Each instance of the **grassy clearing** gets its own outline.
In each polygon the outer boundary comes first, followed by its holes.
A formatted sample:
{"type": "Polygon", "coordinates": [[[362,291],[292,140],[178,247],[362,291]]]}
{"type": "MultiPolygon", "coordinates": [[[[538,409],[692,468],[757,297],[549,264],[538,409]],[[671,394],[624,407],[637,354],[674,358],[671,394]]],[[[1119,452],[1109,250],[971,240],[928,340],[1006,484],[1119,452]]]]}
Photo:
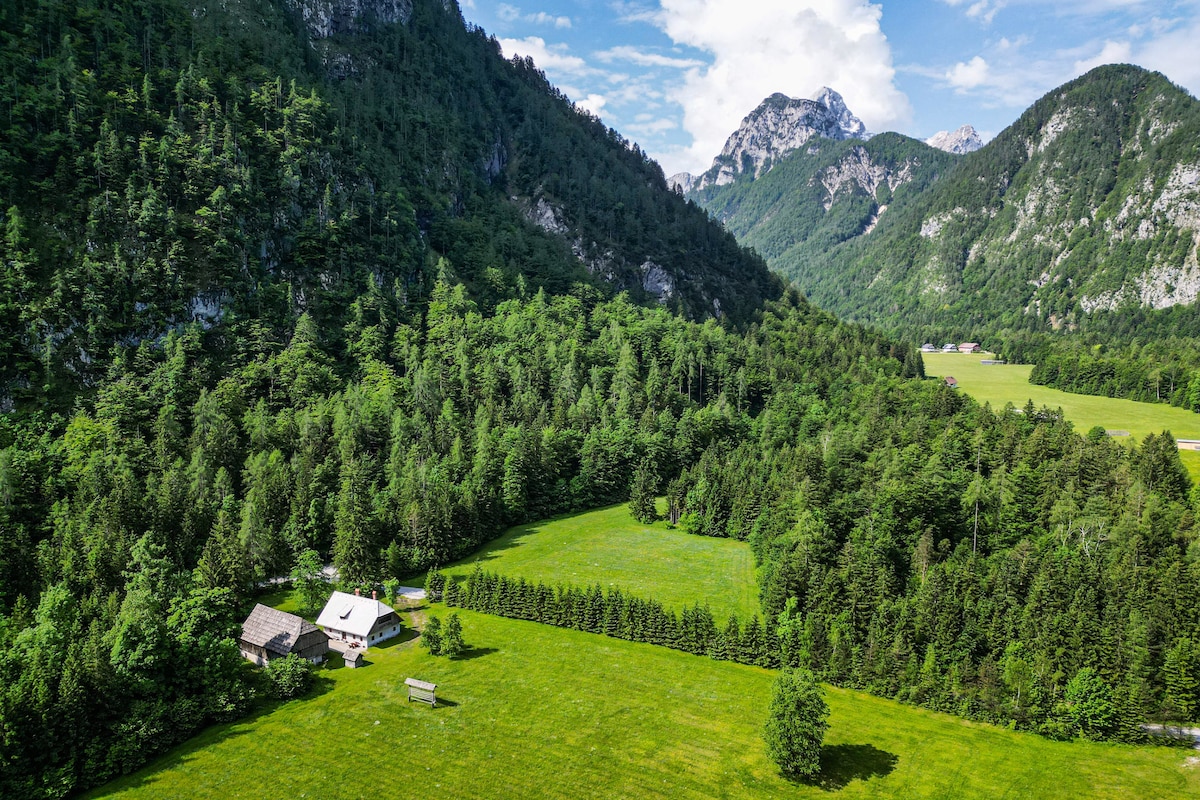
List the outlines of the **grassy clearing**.
{"type": "Polygon", "coordinates": [[[1200,769],[1185,766],[1191,751],[1079,743],[1057,743],[842,690],[828,691],[832,713],[820,786],[785,782],[768,761],[760,734],[773,677],[769,671],[548,626],[462,612],[469,657],[454,661],[431,657],[410,642],[369,651],[366,669],[327,669],[315,695],[271,708],[244,722],[214,727],[134,775],[102,788],[90,796],[136,799],[188,797],[256,798],[354,798],[379,796],[384,785],[412,797],[629,798],[1001,798],[1200,798],[1200,769]],[[447,703],[435,709],[406,701],[402,680],[410,675],[435,682],[447,703]]]}
{"type": "Polygon", "coordinates": [[[660,521],[648,526],[635,521],[624,504],[590,512],[515,527],[474,555],[444,569],[447,574],[466,576],[478,561],[490,571],[536,581],[569,583],[584,587],[598,583],[662,602],[666,608],[680,609],[697,601],[708,604],[719,623],[735,611],[743,621],[760,612],[753,554],[746,543],[717,538],[689,535],[660,521]]]}
{"type": "MultiPolygon", "coordinates": [[[[1145,403],[1122,399],[1076,394],[1028,383],[1032,365],[982,365],[980,354],[923,354],[927,375],[942,377],[951,375],[957,379],[960,390],[998,409],[1010,402],[1019,408],[1031,399],[1036,406],[1060,408],[1081,434],[1098,425],[1108,430],[1128,431],[1132,440],[1138,441],[1148,434],[1169,430],[1177,438],[1200,438],[1200,414],[1163,404],[1145,403]]],[[[1181,451],[1180,456],[1195,481],[1200,481],[1200,451],[1181,451]]]]}

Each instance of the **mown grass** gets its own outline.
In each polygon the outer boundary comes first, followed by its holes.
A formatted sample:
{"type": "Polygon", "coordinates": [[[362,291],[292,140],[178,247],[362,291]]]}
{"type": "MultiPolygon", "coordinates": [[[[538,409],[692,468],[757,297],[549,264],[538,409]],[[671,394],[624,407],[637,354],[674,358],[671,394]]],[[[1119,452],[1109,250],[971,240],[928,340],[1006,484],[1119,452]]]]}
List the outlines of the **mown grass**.
{"type": "Polygon", "coordinates": [[[760,613],[753,555],[748,544],[727,539],[689,535],[660,521],[647,526],[632,519],[625,503],[594,511],[515,527],[477,553],[444,569],[447,575],[467,576],[477,562],[490,571],[547,583],[562,582],[587,587],[597,583],[663,602],[664,606],[678,610],[697,601],[708,606],[720,624],[733,611],[743,620],[760,613]]]}
{"type": "Polygon", "coordinates": [[[411,643],[369,650],[367,668],[323,670],[320,688],[309,697],[270,708],[243,722],[211,728],[141,771],[89,795],[143,800],[151,798],[361,798],[391,795],[420,798],[956,798],[1200,798],[1200,770],[1186,765],[1193,751],[1050,741],[834,688],[827,693],[832,712],[820,781],[808,784],[785,781],[767,759],[761,736],[773,674],[768,671],[583,633],[460,611],[470,652],[460,661],[432,657],[411,643]],[[410,675],[435,682],[445,703],[437,708],[407,702],[402,680],[410,675]]]}
{"type": "MultiPolygon", "coordinates": [[[[1060,408],[1081,434],[1096,426],[1109,430],[1128,431],[1130,440],[1139,441],[1148,434],[1169,430],[1177,438],[1200,438],[1200,414],[1167,405],[1071,393],[1028,383],[1032,365],[984,365],[980,363],[986,355],[948,354],[923,354],[927,375],[940,377],[951,376],[957,378],[959,390],[998,409],[1010,402],[1021,408],[1029,399],[1038,407],[1060,408]]],[[[1181,451],[1180,456],[1195,481],[1200,481],[1200,451],[1181,451]]],[[[1117,437],[1118,442],[1126,437],[1117,437]]]]}

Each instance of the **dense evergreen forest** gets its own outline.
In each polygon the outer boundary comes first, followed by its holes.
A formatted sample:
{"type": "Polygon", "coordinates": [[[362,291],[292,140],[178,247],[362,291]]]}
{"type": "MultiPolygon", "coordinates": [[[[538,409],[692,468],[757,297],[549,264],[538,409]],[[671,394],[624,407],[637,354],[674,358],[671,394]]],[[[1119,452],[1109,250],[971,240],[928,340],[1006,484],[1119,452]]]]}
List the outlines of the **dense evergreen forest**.
{"type": "Polygon", "coordinates": [[[83,1],[0,6],[0,182],[3,272],[0,296],[0,407],[57,400],[68,408],[76,390],[102,382],[116,345],[137,345],[195,320],[220,326],[228,341],[283,334],[305,312],[322,328],[377,325],[369,309],[349,310],[357,297],[374,290],[397,312],[424,303],[439,274],[466,284],[485,307],[539,285],[560,294],[581,283],[609,296],[620,289],[694,317],[719,316],[744,322],[765,297],[779,297],[781,282],[695,207],[668,191],[660,168],[635,146],[572,106],[529,61],[502,60],[496,40],[464,25],[456,6],[433,1],[361,4],[362,16],[332,35],[312,15],[347,13],[342,4],[229,2],[195,11],[175,0],[114,3],[83,1]]]}
{"type": "Polygon", "coordinates": [[[553,91],[530,62],[504,62],[494,42],[440,2],[381,4],[404,13],[317,40],[303,7],[234,2],[193,12],[169,0],[0,5],[0,194],[5,198],[0,370],[0,796],[58,798],[131,770],[210,723],[239,717],[264,690],[232,639],[260,581],[330,559],[347,586],[369,586],[465,555],[513,523],[664,493],[680,526],[691,533],[748,539],[761,563],[765,617],[751,638],[767,656],[888,696],[1062,735],[1132,738],[1141,718],[1197,718],[1200,560],[1189,481],[1167,434],[1126,450],[1038,409],[992,411],[927,380],[916,349],[831,317],[781,285],[697,208],[669,192],[656,164],[553,91]],[[647,262],[673,280],[673,295],[654,294],[641,280],[647,262]]]}

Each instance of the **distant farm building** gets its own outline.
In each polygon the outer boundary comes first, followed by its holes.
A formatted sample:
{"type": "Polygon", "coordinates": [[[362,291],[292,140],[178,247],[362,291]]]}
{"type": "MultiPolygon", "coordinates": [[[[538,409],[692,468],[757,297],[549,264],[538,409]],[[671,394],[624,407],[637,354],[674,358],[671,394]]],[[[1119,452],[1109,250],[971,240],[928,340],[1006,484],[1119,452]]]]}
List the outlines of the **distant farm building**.
{"type": "Polygon", "coordinates": [[[958,352],[963,353],[977,353],[982,352],[982,348],[978,343],[966,342],[958,345],[958,352]]]}
{"type": "Polygon", "coordinates": [[[331,638],[366,647],[391,638],[400,633],[400,620],[394,609],[377,600],[374,591],[370,599],[360,595],[334,591],[317,620],[317,624],[323,627],[331,638]]]}
{"type": "Polygon", "coordinates": [[[958,345],[951,343],[946,343],[942,348],[942,353],[949,353],[958,352],[958,345]]]}
{"type": "Polygon", "coordinates": [[[1181,450],[1200,450],[1200,440],[1192,439],[1177,439],[1177,447],[1181,450]]]}
{"type": "Polygon", "coordinates": [[[921,352],[926,353],[934,353],[938,351],[938,348],[934,344],[930,343],[925,343],[920,347],[921,352]]]}
{"type": "Polygon", "coordinates": [[[242,655],[261,667],[271,660],[295,653],[315,664],[324,661],[329,648],[327,635],[315,625],[300,617],[258,603],[243,625],[239,645],[242,655]]]}
{"type": "Polygon", "coordinates": [[[944,379],[945,384],[949,387],[953,389],[957,388],[958,383],[956,379],[952,376],[946,376],[944,379]]]}

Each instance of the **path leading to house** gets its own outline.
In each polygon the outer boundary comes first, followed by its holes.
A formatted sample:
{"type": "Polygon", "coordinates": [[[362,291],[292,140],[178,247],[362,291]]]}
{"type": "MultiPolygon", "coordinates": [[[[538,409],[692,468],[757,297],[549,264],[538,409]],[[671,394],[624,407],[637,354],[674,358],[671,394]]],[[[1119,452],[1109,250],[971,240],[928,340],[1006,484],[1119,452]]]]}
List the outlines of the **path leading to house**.
{"type": "Polygon", "coordinates": [[[1191,738],[1194,743],[1194,749],[1200,750],[1200,727],[1188,727],[1166,726],[1159,724],[1145,724],[1142,729],[1154,735],[1167,736],[1183,739],[1191,738]]]}

